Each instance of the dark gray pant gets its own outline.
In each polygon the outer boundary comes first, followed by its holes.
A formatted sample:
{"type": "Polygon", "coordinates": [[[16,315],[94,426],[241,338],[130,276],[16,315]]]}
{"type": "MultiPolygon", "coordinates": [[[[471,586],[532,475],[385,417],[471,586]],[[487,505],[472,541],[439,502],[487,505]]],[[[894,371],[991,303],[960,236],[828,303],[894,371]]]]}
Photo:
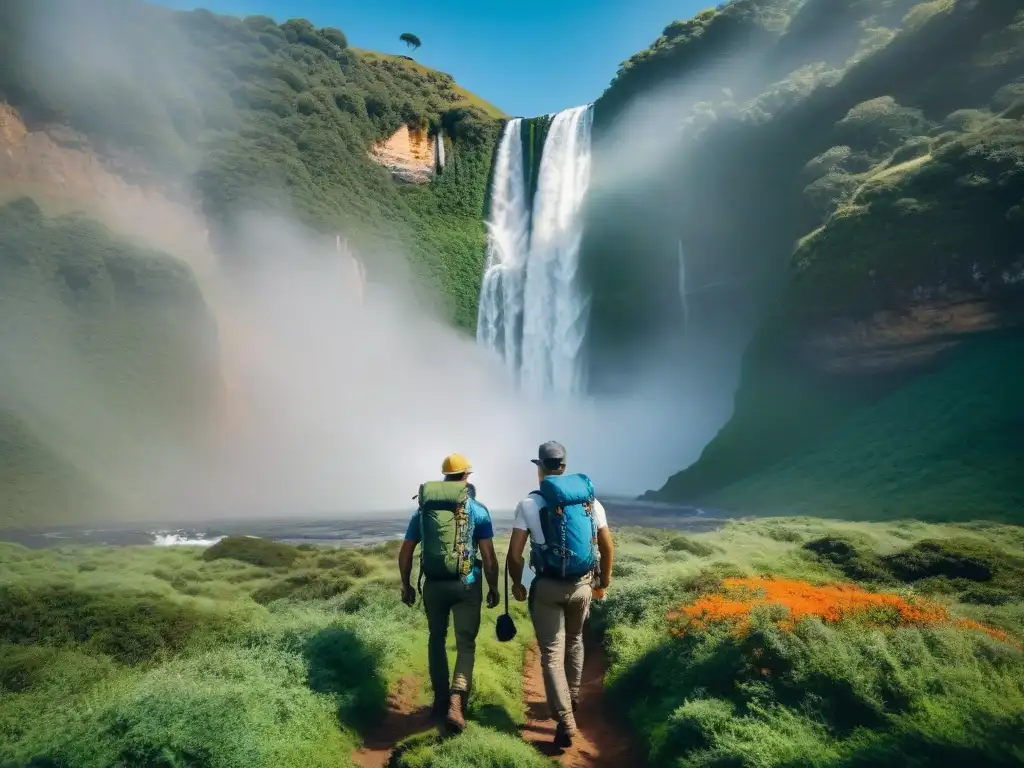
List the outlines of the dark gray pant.
{"type": "Polygon", "coordinates": [[[423,585],[422,596],[429,629],[428,650],[429,673],[435,697],[447,696],[451,692],[464,692],[467,698],[471,690],[475,655],[476,640],[481,623],[482,591],[481,579],[468,586],[460,580],[444,581],[432,581],[427,579],[423,585]],[[453,619],[456,644],[456,658],[453,678],[449,679],[449,664],[446,646],[450,615],[453,619]]]}

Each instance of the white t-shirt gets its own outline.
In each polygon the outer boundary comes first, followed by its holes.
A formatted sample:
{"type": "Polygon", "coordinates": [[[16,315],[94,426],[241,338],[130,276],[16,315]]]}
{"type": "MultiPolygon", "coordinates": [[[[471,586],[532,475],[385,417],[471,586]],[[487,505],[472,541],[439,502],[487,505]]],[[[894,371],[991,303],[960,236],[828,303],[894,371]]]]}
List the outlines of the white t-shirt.
{"type": "MultiPolygon", "coordinates": [[[[517,505],[512,528],[529,532],[532,543],[539,546],[545,544],[545,538],[541,526],[540,518],[541,500],[537,495],[531,494],[525,498],[517,505]]],[[[602,504],[595,498],[593,508],[597,531],[608,526],[605,509],[602,504]]]]}

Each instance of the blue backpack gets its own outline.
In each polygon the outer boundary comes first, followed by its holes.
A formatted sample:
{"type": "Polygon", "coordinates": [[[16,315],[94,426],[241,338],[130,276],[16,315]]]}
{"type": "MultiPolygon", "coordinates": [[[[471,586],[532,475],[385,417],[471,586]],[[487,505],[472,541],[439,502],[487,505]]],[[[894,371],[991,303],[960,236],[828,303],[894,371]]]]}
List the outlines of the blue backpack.
{"type": "Polygon", "coordinates": [[[592,481],[584,474],[547,476],[542,482],[539,490],[532,493],[541,499],[540,521],[545,541],[543,546],[531,545],[531,562],[537,574],[558,578],[579,578],[596,569],[598,563],[597,528],[593,507],[595,497],[592,481]]]}

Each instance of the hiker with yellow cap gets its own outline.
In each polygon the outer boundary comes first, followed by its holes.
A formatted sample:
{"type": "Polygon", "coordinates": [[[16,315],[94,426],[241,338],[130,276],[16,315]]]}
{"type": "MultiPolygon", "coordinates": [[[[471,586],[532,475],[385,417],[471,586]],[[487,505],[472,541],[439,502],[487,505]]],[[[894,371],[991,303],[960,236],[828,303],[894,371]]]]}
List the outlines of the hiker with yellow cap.
{"type": "Polygon", "coordinates": [[[432,716],[445,718],[448,725],[456,731],[464,730],[466,704],[471,690],[476,640],[481,622],[482,574],[488,582],[487,606],[493,609],[498,603],[498,566],[493,544],[493,528],[488,509],[475,499],[475,487],[467,481],[473,469],[464,455],[455,453],[444,458],[441,469],[443,480],[426,482],[420,486],[417,497],[419,504],[409,523],[399,555],[403,603],[413,606],[417,597],[411,579],[415,547],[420,544],[420,590],[428,624],[428,665],[434,696],[432,716]],[[453,620],[456,643],[455,673],[450,680],[446,643],[450,616],[453,620]]]}

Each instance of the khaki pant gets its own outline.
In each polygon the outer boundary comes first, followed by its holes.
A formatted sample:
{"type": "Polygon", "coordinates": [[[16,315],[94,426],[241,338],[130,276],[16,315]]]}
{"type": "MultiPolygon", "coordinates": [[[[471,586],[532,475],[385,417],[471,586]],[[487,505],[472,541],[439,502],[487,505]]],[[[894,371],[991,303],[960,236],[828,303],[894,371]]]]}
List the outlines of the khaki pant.
{"type": "Polygon", "coordinates": [[[475,645],[481,622],[482,586],[480,579],[467,587],[461,580],[443,581],[432,581],[428,579],[423,583],[422,596],[428,624],[428,662],[431,681],[435,697],[445,697],[451,692],[464,692],[467,698],[471,689],[475,655],[475,645]],[[449,622],[449,616],[453,617],[457,653],[453,678],[449,680],[449,664],[446,645],[449,622]]]}
{"type": "Polygon", "coordinates": [[[577,730],[571,704],[578,696],[584,664],[583,629],[592,598],[592,575],[574,582],[538,577],[531,584],[529,599],[530,612],[539,646],[547,701],[553,716],[571,732],[577,730]]]}

